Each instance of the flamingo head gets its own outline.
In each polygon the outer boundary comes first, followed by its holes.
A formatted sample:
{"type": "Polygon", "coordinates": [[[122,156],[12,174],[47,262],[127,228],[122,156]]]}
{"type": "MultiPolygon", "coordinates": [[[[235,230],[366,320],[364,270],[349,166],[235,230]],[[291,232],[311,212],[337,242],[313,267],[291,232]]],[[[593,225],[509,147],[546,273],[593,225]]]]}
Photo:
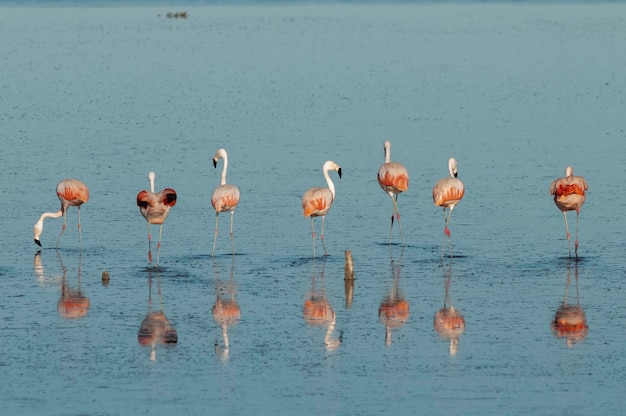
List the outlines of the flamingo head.
{"type": "Polygon", "coordinates": [[[43,220],[40,219],[34,226],[34,239],[35,243],[39,246],[41,246],[41,242],[40,242],[39,238],[43,230],[43,220]]]}

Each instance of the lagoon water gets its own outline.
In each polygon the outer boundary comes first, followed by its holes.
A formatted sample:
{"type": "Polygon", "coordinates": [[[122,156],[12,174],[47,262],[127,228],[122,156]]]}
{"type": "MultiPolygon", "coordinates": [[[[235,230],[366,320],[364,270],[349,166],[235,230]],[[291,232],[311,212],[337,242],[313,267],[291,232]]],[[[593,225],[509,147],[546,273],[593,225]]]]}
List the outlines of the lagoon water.
{"type": "MultiPolygon", "coordinates": [[[[297,4],[243,6],[45,7],[0,6],[0,122],[3,210],[0,275],[0,401],[5,414],[85,415],[142,414],[493,414],[617,414],[626,406],[624,212],[626,199],[617,188],[625,167],[626,7],[622,4],[297,4]],[[580,217],[578,262],[568,259],[563,217],[552,201],[547,187],[570,163],[591,187],[580,217]],[[164,225],[159,268],[147,266],[147,227],[134,201],[150,170],[156,171],[156,188],[173,187],[179,199],[164,225]],[[327,257],[313,260],[309,220],[302,217],[300,200],[307,187],[325,185],[320,166],[329,158],[342,166],[343,178],[331,173],[338,194],[326,221],[327,257]],[[83,248],[79,249],[76,208],[70,208],[60,250],[54,250],[62,219],[46,219],[41,251],[32,241],[32,226],[42,212],[58,210],[55,184],[64,177],[80,177],[91,189],[91,200],[81,208],[83,248]],[[222,167],[214,169],[210,160],[219,146],[229,150],[228,181],[239,186],[242,197],[234,219],[235,256],[231,256],[227,215],[222,215],[216,257],[211,258],[215,215],[209,201],[222,167]],[[454,258],[441,260],[443,217],[430,198],[435,181],[447,175],[447,158],[455,156],[467,191],[451,221],[454,258]],[[409,191],[398,198],[406,246],[394,228],[393,245],[387,244],[392,204],[374,179],[383,158],[382,141],[392,140],[392,159],[407,166],[411,179],[409,191]],[[456,346],[434,330],[434,314],[452,302],[465,321],[456,346]],[[585,313],[588,328],[568,337],[550,328],[564,302],[585,313]],[[345,297],[344,250],[353,253],[355,277],[352,299],[345,297]],[[170,332],[157,343],[139,328],[149,324],[170,332]],[[188,18],[166,18],[167,13],[185,10],[188,18]],[[390,320],[378,315],[399,304],[390,320]],[[102,285],[102,271],[109,271],[109,286],[102,285]]],[[[575,212],[567,216],[574,234],[575,212]]]]}

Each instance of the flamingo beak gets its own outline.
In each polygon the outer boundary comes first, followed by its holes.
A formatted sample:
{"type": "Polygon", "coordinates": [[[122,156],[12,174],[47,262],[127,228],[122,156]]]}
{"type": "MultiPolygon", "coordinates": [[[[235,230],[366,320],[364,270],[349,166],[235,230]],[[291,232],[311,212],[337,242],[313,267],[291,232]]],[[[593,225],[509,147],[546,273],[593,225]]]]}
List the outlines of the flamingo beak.
{"type": "Polygon", "coordinates": [[[41,247],[41,245],[40,240],[36,239],[34,241],[37,245],[41,247]]]}
{"type": "Polygon", "coordinates": [[[215,169],[217,166],[217,160],[213,159],[213,164],[215,169]]]}
{"type": "Polygon", "coordinates": [[[342,176],[342,170],[340,167],[337,171],[339,176],[340,179],[342,176]]]}

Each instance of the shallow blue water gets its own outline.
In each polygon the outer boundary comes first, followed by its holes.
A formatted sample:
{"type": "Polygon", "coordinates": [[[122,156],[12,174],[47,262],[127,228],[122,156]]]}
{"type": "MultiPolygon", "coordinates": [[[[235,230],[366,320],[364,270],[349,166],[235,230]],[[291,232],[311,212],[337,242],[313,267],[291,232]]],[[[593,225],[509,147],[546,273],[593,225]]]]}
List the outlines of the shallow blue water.
{"type": "Polygon", "coordinates": [[[622,198],[613,188],[625,164],[624,116],[626,8],[620,5],[433,5],[187,7],[188,19],[166,19],[173,7],[109,8],[0,8],[0,96],[4,209],[0,286],[0,366],[5,381],[0,400],[10,414],[56,414],[235,413],[363,414],[387,411],[444,414],[583,414],[616,413],[623,407],[624,357],[622,198]],[[568,261],[563,218],[548,194],[549,185],[570,164],[591,186],[580,219],[580,261],[568,261]],[[157,172],[156,188],[174,187],[179,197],[164,226],[159,269],[147,268],[147,227],[134,201],[150,170],[157,172]],[[309,220],[301,216],[300,198],[308,187],[325,185],[320,166],[330,158],[342,166],[343,178],[331,173],[338,195],[326,220],[326,242],[330,257],[313,261],[309,220]],[[32,240],[32,226],[42,212],[58,210],[55,183],[66,177],[78,177],[91,188],[91,200],[81,208],[83,250],[79,249],[74,207],[58,252],[54,248],[62,220],[46,219],[40,255],[32,240]],[[229,150],[228,181],[239,186],[243,198],[235,215],[235,257],[231,257],[227,215],[221,215],[217,257],[211,258],[214,218],[209,198],[220,177],[210,160],[219,146],[229,150]],[[392,141],[392,159],[405,164],[411,176],[410,189],[398,199],[406,245],[387,245],[392,204],[374,180],[387,138],[392,141]],[[435,181],[447,175],[446,161],[455,155],[467,191],[451,220],[454,260],[440,261],[443,220],[430,195],[435,181]],[[590,329],[583,341],[571,345],[551,332],[550,324],[563,301],[576,304],[576,289],[590,329]],[[434,314],[444,306],[446,277],[450,277],[450,299],[466,321],[456,355],[433,327],[434,314]],[[162,310],[178,335],[177,345],[140,346],[137,333],[147,313],[162,310]],[[392,331],[390,344],[378,314],[380,305],[394,289],[394,276],[398,292],[410,306],[407,322],[392,331]],[[90,299],[85,317],[67,320],[57,312],[64,285],[90,299]],[[313,291],[335,312],[335,327],[308,324],[303,310],[313,291]],[[241,316],[227,328],[228,354],[221,323],[213,317],[217,297],[236,300],[241,316]],[[347,302],[344,281],[344,250],[352,250],[356,277],[352,302],[347,302]],[[107,287],[100,282],[104,270],[112,277],[107,287]]]}

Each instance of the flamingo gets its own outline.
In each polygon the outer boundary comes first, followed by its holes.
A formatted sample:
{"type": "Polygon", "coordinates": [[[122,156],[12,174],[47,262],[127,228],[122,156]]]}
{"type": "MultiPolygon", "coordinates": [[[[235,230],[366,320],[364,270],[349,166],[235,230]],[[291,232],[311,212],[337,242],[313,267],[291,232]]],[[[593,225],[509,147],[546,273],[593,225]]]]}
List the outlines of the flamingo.
{"type": "Polygon", "coordinates": [[[392,229],[394,221],[394,213],[398,221],[398,226],[400,233],[402,245],[404,245],[403,237],[400,222],[400,215],[397,208],[397,203],[398,195],[408,189],[409,177],[407,170],[402,164],[390,161],[390,152],[391,144],[389,140],[384,142],[385,163],[379,167],[377,178],[379,185],[391,198],[393,205],[389,238],[389,242],[391,245],[392,233],[392,229]]]}
{"type": "Polygon", "coordinates": [[[226,150],[220,147],[217,151],[213,159],[214,168],[217,168],[217,161],[222,158],[224,162],[222,170],[220,185],[213,192],[211,199],[212,205],[216,212],[216,220],[212,255],[213,257],[216,246],[216,241],[218,234],[218,230],[219,212],[230,212],[231,216],[230,223],[230,232],[232,252],[234,256],[233,225],[234,211],[240,200],[240,190],[234,185],[230,184],[226,184],[226,175],[228,164],[228,158],[226,150]]]}
{"type": "Polygon", "coordinates": [[[57,184],[56,189],[57,196],[61,202],[61,209],[55,213],[49,212],[43,213],[34,226],[34,240],[37,245],[42,246],[39,238],[43,230],[43,225],[45,218],[57,218],[63,215],[63,226],[55,247],[58,248],[62,236],[66,228],[66,215],[67,209],[71,206],[76,206],[78,210],[78,226],[80,245],[82,250],[82,237],[80,219],[80,209],[81,205],[89,200],[89,191],[86,185],[81,181],[77,179],[64,179],[57,184]]]}
{"type": "Polygon", "coordinates": [[[578,239],[578,224],[580,209],[584,203],[586,198],[586,190],[588,190],[588,185],[584,178],[580,176],[574,176],[574,172],[572,166],[567,166],[564,178],[559,178],[553,181],[550,186],[550,194],[554,196],[554,201],[557,206],[563,213],[566,229],[566,235],[568,242],[568,256],[571,257],[570,235],[567,221],[566,212],[571,210],[575,210],[577,215],[576,222],[575,254],[577,259],[578,239]]]}
{"type": "Polygon", "coordinates": [[[160,228],[156,265],[158,267],[161,244],[162,232],[162,226],[166,219],[170,210],[176,203],[177,199],[177,195],[175,190],[171,188],[166,188],[155,194],[154,185],[156,176],[154,172],[148,172],[148,178],[150,185],[150,191],[143,190],[139,192],[136,199],[137,205],[140,209],[141,215],[146,219],[148,226],[148,240],[149,244],[148,259],[150,264],[152,262],[151,241],[150,224],[159,224],[160,228]]]}
{"type": "Polygon", "coordinates": [[[329,170],[335,170],[341,179],[342,173],[341,167],[334,162],[329,160],[324,163],[322,170],[328,186],[328,188],[316,187],[308,189],[305,193],[302,200],[302,205],[305,217],[310,217],[312,226],[313,252],[313,256],[315,259],[315,238],[314,217],[321,216],[322,220],[321,233],[320,238],[323,244],[324,250],[324,255],[328,256],[326,249],[324,239],[324,225],[325,217],[331,207],[335,197],[335,188],[333,183],[328,174],[329,170]]]}
{"type": "MultiPolygon", "coordinates": [[[[464,194],[464,185],[462,181],[457,178],[458,172],[456,158],[450,158],[448,162],[450,177],[443,178],[438,181],[433,188],[433,196],[434,204],[443,208],[444,218],[444,234],[448,236],[449,242],[451,235],[448,226],[454,208],[460,201],[464,194]],[[447,215],[446,213],[446,208],[451,209],[447,215]]],[[[450,246],[450,257],[452,257],[452,251],[450,246]]],[[[442,246],[442,259],[444,249],[442,246]]]]}

